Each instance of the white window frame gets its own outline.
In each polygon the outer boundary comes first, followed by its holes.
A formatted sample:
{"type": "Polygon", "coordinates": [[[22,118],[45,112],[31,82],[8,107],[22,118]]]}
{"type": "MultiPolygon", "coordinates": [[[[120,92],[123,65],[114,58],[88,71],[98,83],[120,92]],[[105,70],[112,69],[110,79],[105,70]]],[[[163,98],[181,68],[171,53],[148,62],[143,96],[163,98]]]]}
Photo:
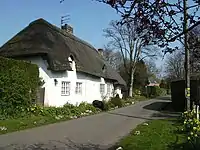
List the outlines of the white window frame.
{"type": "Polygon", "coordinates": [[[69,96],[70,94],[70,86],[71,86],[69,81],[62,81],[61,84],[61,95],[64,96],[69,96]]]}
{"type": "Polygon", "coordinates": [[[103,95],[105,94],[105,84],[100,84],[100,94],[103,95]]]}
{"type": "Polygon", "coordinates": [[[83,86],[82,82],[76,82],[76,86],[75,91],[76,94],[82,95],[82,90],[83,86]]]}
{"type": "Polygon", "coordinates": [[[107,84],[107,95],[111,95],[111,84],[107,84]]]}

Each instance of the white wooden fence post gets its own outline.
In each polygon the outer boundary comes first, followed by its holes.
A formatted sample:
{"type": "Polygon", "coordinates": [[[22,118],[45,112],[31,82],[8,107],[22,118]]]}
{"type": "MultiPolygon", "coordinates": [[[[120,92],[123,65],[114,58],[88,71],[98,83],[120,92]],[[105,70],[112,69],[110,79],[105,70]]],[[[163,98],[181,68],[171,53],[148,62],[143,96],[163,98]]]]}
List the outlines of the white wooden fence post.
{"type": "Polygon", "coordinates": [[[196,110],[197,116],[197,120],[199,120],[199,105],[196,105],[196,110]]]}

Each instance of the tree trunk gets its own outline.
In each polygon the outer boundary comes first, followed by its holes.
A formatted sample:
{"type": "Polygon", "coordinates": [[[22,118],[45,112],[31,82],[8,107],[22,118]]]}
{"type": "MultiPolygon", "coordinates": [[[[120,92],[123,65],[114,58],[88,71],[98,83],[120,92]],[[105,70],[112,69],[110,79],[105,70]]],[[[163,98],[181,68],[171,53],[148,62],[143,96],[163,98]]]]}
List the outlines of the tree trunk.
{"type": "Polygon", "coordinates": [[[133,97],[133,89],[134,75],[135,70],[136,69],[132,68],[130,70],[130,78],[129,83],[130,81],[129,86],[129,97],[133,97]]]}
{"type": "Polygon", "coordinates": [[[185,54],[185,76],[186,84],[185,88],[186,87],[185,91],[186,101],[187,106],[186,107],[187,111],[189,111],[191,106],[190,105],[190,62],[188,44],[188,37],[186,31],[188,27],[187,24],[188,26],[187,19],[188,21],[187,12],[187,0],[183,0],[184,14],[184,20],[183,29],[185,33],[184,34],[184,38],[185,54]]]}

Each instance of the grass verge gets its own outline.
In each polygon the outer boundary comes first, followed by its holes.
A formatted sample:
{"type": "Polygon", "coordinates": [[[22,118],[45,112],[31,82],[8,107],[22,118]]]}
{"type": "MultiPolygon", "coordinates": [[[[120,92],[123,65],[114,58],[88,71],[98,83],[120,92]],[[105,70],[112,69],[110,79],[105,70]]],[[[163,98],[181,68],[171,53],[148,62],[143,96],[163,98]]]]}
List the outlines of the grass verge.
{"type": "Polygon", "coordinates": [[[0,129],[0,134],[5,134],[5,133],[17,131],[25,129],[32,128],[53,123],[69,120],[71,118],[65,118],[59,119],[59,120],[53,117],[47,116],[30,116],[28,117],[20,118],[16,119],[2,120],[0,120],[0,126],[2,129],[1,131],[0,129]]]}
{"type": "Polygon", "coordinates": [[[117,147],[121,146],[124,150],[187,150],[191,149],[191,146],[187,141],[186,135],[182,132],[181,133],[182,125],[176,120],[155,120],[148,122],[148,125],[142,124],[140,125],[130,133],[131,134],[120,141],[117,147]]]}

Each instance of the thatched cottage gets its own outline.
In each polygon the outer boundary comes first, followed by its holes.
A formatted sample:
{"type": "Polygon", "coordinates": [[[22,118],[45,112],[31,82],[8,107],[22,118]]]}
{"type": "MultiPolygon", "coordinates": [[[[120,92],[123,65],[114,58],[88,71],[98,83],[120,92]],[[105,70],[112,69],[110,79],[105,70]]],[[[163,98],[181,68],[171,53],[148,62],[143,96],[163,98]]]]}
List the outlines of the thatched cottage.
{"type": "Polygon", "coordinates": [[[73,35],[73,29],[67,25],[62,26],[61,29],[42,19],[39,19],[34,21],[3,45],[0,49],[0,55],[5,57],[29,61],[30,62],[38,65],[40,76],[44,81],[43,89],[43,101],[44,105],[53,106],[61,106],[67,103],[78,104],[83,101],[91,103],[95,100],[109,99],[117,94],[122,98],[121,88],[125,86],[125,82],[117,72],[104,62],[99,52],[93,46],[73,35]]]}

